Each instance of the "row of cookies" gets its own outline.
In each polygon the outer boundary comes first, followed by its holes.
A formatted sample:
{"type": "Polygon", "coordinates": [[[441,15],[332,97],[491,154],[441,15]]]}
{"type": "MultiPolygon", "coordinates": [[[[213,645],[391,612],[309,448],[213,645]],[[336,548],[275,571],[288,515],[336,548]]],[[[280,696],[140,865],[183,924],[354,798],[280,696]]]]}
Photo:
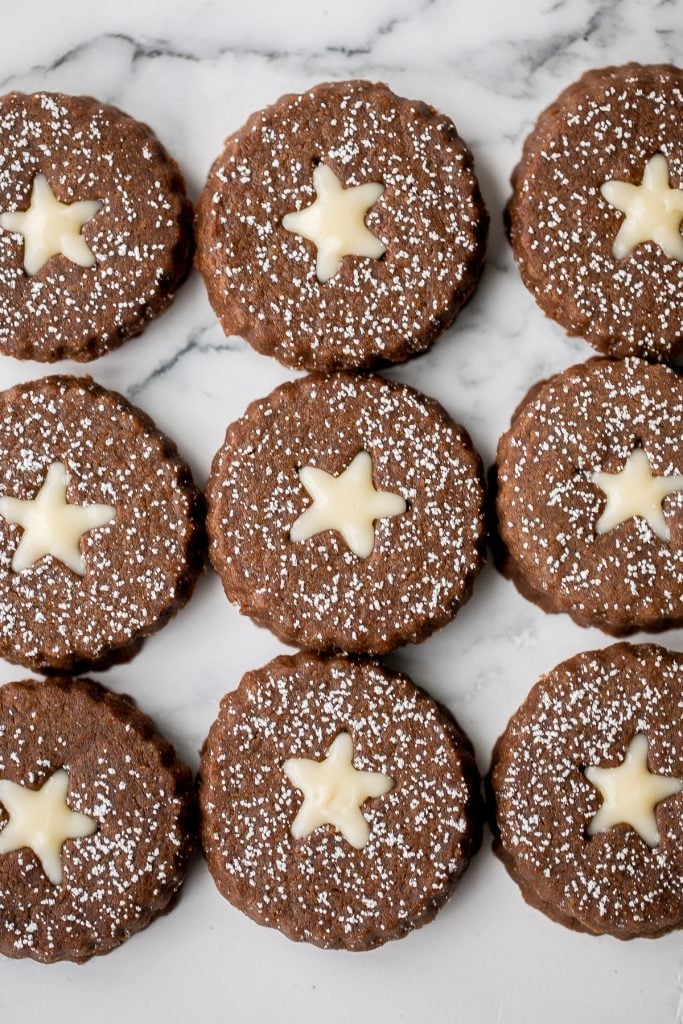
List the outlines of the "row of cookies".
{"type": "MultiPolygon", "coordinates": [[[[411,388],[376,376],[339,373],[301,378],[254,402],[230,428],[214,459],[205,501],[174,445],[140,410],[86,378],[55,376],[16,386],[0,395],[0,609],[0,655],[35,670],[73,673],[131,658],[141,643],[188,600],[204,564],[207,530],[210,557],[231,602],[288,643],[308,649],[379,655],[407,642],[419,642],[450,620],[468,597],[484,558],[486,541],[485,489],[481,462],[467,434],[439,404],[411,388]]],[[[669,367],[631,359],[593,359],[534,386],[501,439],[493,475],[496,511],[491,536],[498,564],[524,594],[550,612],[567,612],[578,622],[616,635],[663,629],[683,623],[683,477],[680,448],[683,414],[682,379],[669,367]]]]}
{"type": "MultiPolygon", "coordinates": [[[[0,99],[0,349],[19,358],[90,360],[115,348],[167,307],[189,270],[196,236],[197,260],[213,307],[226,333],[242,335],[260,352],[274,355],[287,365],[327,372],[405,360],[424,351],[449,326],[473,293],[484,263],[488,221],[470,153],[451,120],[425,104],[396,97],[385,85],[355,81],[321,84],[302,94],[288,95],[253,116],[229,138],[209,174],[196,210],[196,230],[181,171],[148,127],[112,107],[81,96],[12,93],[0,99]]],[[[546,313],[604,353],[667,361],[683,344],[683,320],[678,297],[683,279],[683,163],[680,124],[683,73],[674,67],[629,65],[590,72],[571,86],[542,114],[525,144],[508,209],[510,238],[524,281],[546,313]]]]}
{"type": "MultiPolygon", "coordinates": [[[[214,882],[226,899],[261,925],[275,927],[294,940],[350,951],[370,950],[426,924],[446,901],[480,843],[484,811],[472,746],[447,711],[406,678],[373,661],[302,653],[277,659],[246,676],[225,698],[202,751],[197,808],[190,771],[133,702],[87,680],[24,681],[0,686],[0,953],[47,962],[85,959],[111,951],[169,908],[183,881],[198,830],[214,882]]],[[[528,903],[572,929],[625,938],[657,936],[682,926],[681,827],[683,800],[683,659],[659,646],[622,644],[585,653],[561,664],[536,684],[496,745],[488,783],[494,846],[528,903]]]]}

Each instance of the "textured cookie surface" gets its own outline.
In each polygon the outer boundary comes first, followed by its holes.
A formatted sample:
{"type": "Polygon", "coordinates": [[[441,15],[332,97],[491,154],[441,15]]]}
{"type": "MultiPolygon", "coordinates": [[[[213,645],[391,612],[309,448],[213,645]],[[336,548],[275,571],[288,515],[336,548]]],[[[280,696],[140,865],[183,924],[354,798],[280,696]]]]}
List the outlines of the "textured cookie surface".
{"type": "Polygon", "coordinates": [[[244,612],[291,643],[319,650],[383,653],[404,642],[420,640],[450,619],[470,592],[473,578],[482,563],[484,539],[483,496],[480,462],[465,431],[456,425],[438,404],[410,388],[378,378],[343,373],[326,378],[313,376],[284,385],[249,407],[245,416],[227,429],[226,440],[214,459],[207,491],[210,557],[228,596],[244,612]],[[305,540],[291,540],[290,532],[314,503],[302,481],[305,467],[314,467],[330,477],[341,477],[363,450],[370,456],[374,489],[403,498],[406,511],[375,520],[372,552],[364,558],[355,553],[338,530],[324,529],[305,540]]]}
{"type": "Polygon", "coordinates": [[[398,98],[384,85],[352,81],[322,84],[302,95],[288,95],[251,117],[240,131],[230,137],[211,171],[197,210],[197,260],[213,307],[227,334],[241,334],[258,350],[292,366],[323,370],[372,366],[381,361],[402,361],[426,349],[452,320],[473,291],[482,266],[488,220],[473,169],[472,158],[451,120],[422,103],[398,98]],[[368,211],[364,224],[386,249],[381,259],[344,255],[336,275],[323,283],[317,278],[317,245],[283,227],[283,217],[310,206],[317,198],[312,175],[321,165],[329,169],[346,189],[368,184],[384,185],[384,192],[368,211]]]}
{"type": "Polygon", "coordinates": [[[26,241],[20,233],[8,229],[0,230],[0,349],[10,355],[42,361],[69,358],[86,362],[118,346],[123,340],[142,331],[148,320],[166,308],[189,269],[192,247],[192,214],[181,172],[149,128],[115,108],[89,98],[47,93],[12,93],[0,99],[0,214],[12,214],[30,209],[36,176],[43,175],[57,200],[66,205],[94,200],[102,206],[83,226],[80,233],[94,258],[94,266],[81,266],[62,253],[52,256],[35,274],[25,272],[26,241]]]}
{"type": "Polygon", "coordinates": [[[431,919],[445,899],[479,843],[481,810],[478,775],[469,743],[448,714],[407,679],[371,662],[303,654],[275,659],[262,669],[246,674],[237,690],[225,697],[202,753],[200,773],[201,832],[209,868],[222,895],[260,924],[278,928],[292,939],[308,941],[327,948],[369,949],[401,936],[431,919]],[[368,825],[368,839],[356,849],[334,825],[326,823],[295,839],[291,830],[305,800],[286,772],[291,758],[323,763],[341,733],[352,738],[354,769],[389,777],[394,787],[365,801],[358,810],[368,825]]]}
{"type": "Polygon", "coordinates": [[[620,938],[659,935],[683,924],[683,791],[676,792],[653,807],[660,842],[650,846],[635,827],[622,821],[592,835],[587,833],[604,800],[600,790],[586,777],[590,767],[613,769],[622,765],[636,734],[647,739],[647,771],[653,775],[683,780],[683,659],[657,646],[617,644],[604,650],[584,653],[563,663],[538,682],[510,722],[495,750],[491,777],[501,857],[531,903],[568,926],[597,934],[608,933],[620,938]]]}
{"type": "Polygon", "coordinates": [[[681,217],[669,230],[675,247],[678,232],[678,256],[670,255],[653,237],[643,241],[626,254],[615,256],[613,248],[626,216],[600,192],[606,182],[617,181],[641,187],[648,162],[659,153],[665,156],[670,185],[680,204],[683,187],[683,71],[671,66],[644,66],[629,64],[589,72],[566,89],[539,119],[525,144],[521,161],[513,176],[513,195],[509,205],[511,240],[523,280],[545,313],[560,323],[570,334],[582,336],[601,352],[617,356],[638,355],[665,361],[677,353],[683,343],[683,236],[680,232],[681,217]]]}
{"type": "Polygon", "coordinates": [[[88,378],[55,376],[16,386],[0,395],[0,654],[9,660],[41,670],[78,671],[91,664],[101,667],[134,653],[143,638],[161,626],[189,598],[203,561],[204,539],[201,496],[193,484],[189,467],[179,458],[172,442],[156,429],[150,419],[115,392],[105,390],[88,378]],[[76,536],[74,556],[82,558],[82,576],[59,557],[60,521],[48,516],[52,552],[40,557],[39,547],[31,564],[17,570],[16,559],[22,546],[36,534],[18,524],[24,510],[49,490],[48,479],[54,466],[61,466],[67,480],[60,497],[78,514],[92,505],[105,509],[102,525],[76,536]]]}
{"type": "MultiPolygon", "coordinates": [[[[0,952],[11,957],[30,957],[40,961],[71,960],[80,961],[112,950],[163,912],[182,883],[193,835],[195,814],[191,771],[176,759],[173,749],[157,732],[151,721],[128,701],[87,680],[62,680],[10,683],[0,689],[0,786],[45,792],[51,778],[63,769],[68,775],[68,808],[93,820],[94,833],[65,841],[61,848],[61,883],[51,883],[35,852],[29,846],[0,854],[0,952]]],[[[0,793],[0,846],[5,830],[18,825],[3,803],[5,788],[0,793]]]]}
{"type": "Polygon", "coordinates": [[[683,385],[675,371],[632,358],[623,361],[595,359],[571,368],[534,387],[516,414],[510,429],[499,441],[497,510],[499,534],[505,548],[501,555],[502,567],[523,593],[549,611],[567,611],[581,625],[595,625],[618,636],[640,629],[657,630],[683,622],[683,385]],[[629,515],[601,533],[603,517],[617,506],[597,478],[597,474],[610,474],[627,498],[632,490],[638,514],[629,515]],[[633,470],[634,456],[650,466],[631,484],[627,479],[633,470]],[[649,502],[642,500],[651,488],[660,489],[649,502]]]}

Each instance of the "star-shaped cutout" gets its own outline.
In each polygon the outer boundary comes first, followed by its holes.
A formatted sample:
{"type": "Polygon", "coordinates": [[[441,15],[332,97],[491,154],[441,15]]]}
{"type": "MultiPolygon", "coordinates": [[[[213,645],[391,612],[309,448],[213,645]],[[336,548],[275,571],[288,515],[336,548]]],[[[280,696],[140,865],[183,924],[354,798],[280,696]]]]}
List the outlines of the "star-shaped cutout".
{"type": "Polygon", "coordinates": [[[303,758],[290,758],[284,762],[283,769],[290,782],[303,793],[304,799],[290,829],[293,838],[303,838],[324,824],[332,824],[354,848],[361,849],[366,845],[370,832],[369,826],[361,811],[362,804],[369,798],[381,796],[393,789],[395,782],[390,776],[353,768],[353,742],[350,734],[342,731],[334,740],[324,760],[320,762],[303,758]]]}
{"type": "Polygon", "coordinates": [[[626,257],[642,242],[651,241],[659,245],[669,258],[683,261],[683,239],[680,228],[683,217],[683,190],[670,188],[668,162],[663,153],[657,153],[646,163],[641,185],[614,180],[605,182],[601,187],[601,193],[610,204],[626,215],[614,240],[612,250],[614,256],[618,258],[626,257]]]}
{"type": "Polygon", "coordinates": [[[313,204],[301,210],[287,214],[281,221],[285,229],[314,243],[317,249],[316,271],[319,282],[326,282],[338,272],[342,257],[352,255],[379,259],[387,249],[365,224],[365,218],[369,210],[384,192],[384,185],[371,183],[345,188],[332,169],[320,163],[313,171],[313,183],[317,197],[313,204]]]}
{"type": "Polygon", "coordinates": [[[80,549],[80,537],[91,530],[105,525],[112,521],[117,513],[113,506],[95,504],[86,507],[68,504],[66,498],[67,476],[65,466],[61,463],[54,463],[49,467],[45,481],[34,499],[24,500],[6,496],[0,499],[0,515],[13,524],[20,526],[24,531],[11,563],[12,571],[19,572],[28,568],[47,555],[51,555],[63,563],[78,575],[85,576],[86,568],[80,549]]]}
{"type": "Polygon", "coordinates": [[[295,542],[303,541],[325,530],[335,530],[339,532],[352,552],[362,558],[369,557],[374,547],[374,521],[380,518],[393,517],[406,511],[406,502],[399,494],[375,490],[372,473],[372,458],[368,452],[361,450],[338,477],[312,466],[300,468],[299,477],[305,489],[313,500],[313,504],[303,512],[290,528],[290,539],[295,542]]]}
{"type": "Polygon", "coordinates": [[[39,173],[34,177],[29,208],[25,211],[9,212],[0,214],[0,228],[9,232],[22,234],[24,241],[24,269],[27,275],[32,276],[38,273],[51,257],[61,253],[74,263],[82,267],[92,267],[95,263],[95,257],[81,233],[82,228],[102,207],[102,202],[94,200],[77,201],[70,204],[61,203],[56,197],[45,175],[39,173]]]}
{"type": "Polygon", "coordinates": [[[670,539],[670,532],[663,513],[662,502],[668,496],[683,489],[683,475],[677,475],[657,477],[652,474],[648,456],[642,448],[636,448],[628,458],[623,469],[616,473],[596,472],[591,479],[606,495],[606,506],[596,525],[596,534],[605,534],[621,523],[635,516],[645,519],[652,530],[659,539],[668,543],[670,539]]]}
{"type": "Polygon", "coordinates": [[[45,875],[53,885],[62,885],[61,849],[65,841],[91,835],[98,829],[96,820],[84,814],[72,811],[67,805],[68,773],[63,769],[59,769],[37,790],[32,790],[6,779],[0,780],[0,801],[9,815],[9,820],[0,832],[0,856],[27,847],[31,848],[40,862],[45,875]]]}
{"type": "Polygon", "coordinates": [[[614,768],[587,767],[584,772],[585,776],[601,793],[604,801],[588,825],[588,835],[593,836],[621,823],[630,825],[650,847],[658,846],[660,839],[654,810],[660,802],[683,790],[683,779],[671,778],[650,773],[647,762],[648,750],[648,739],[642,732],[633,738],[621,764],[614,768]]]}

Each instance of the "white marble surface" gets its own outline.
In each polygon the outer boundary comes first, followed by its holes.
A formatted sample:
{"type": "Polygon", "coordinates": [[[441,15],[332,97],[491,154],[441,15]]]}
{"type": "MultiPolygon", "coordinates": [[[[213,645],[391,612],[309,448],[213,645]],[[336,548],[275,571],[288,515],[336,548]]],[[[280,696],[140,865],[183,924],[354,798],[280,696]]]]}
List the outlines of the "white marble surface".
{"type": "MultiPolygon", "coordinates": [[[[476,297],[431,353],[389,374],[437,397],[468,427],[488,464],[515,405],[533,381],[591,355],[589,348],[544,319],[521,284],[504,237],[501,221],[509,174],[537,112],[587,67],[627,61],[675,61],[683,43],[683,5],[677,0],[477,0],[295,0],[148,0],[29,2],[4,7],[0,75],[2,91],[48,89],[93,94],[150,123],[178,159],[195,197],[222,141],[249,113],[279,96],[329,78],[362,77],[386,80],[400,94],[429,101],[452,116],[473,150],[492,221],[487,269],[476,297]]],[[[176,910],[114,953],[83,967],[0,961],[0,1019],[42,1024],[120,1021],[219,1022],[479,1022],[614,1021],[653,1024],[683,1020],[683,958],[680,935],[626,944],[571,934],[527,907],[490,850],[489,836],[448,906],[429,927],[366,956],[332,953],[292,944],[278,934],[255,926],[221,899],[198,858],[176,910]]],[[[229,420],[289,375],[281,366],[252,352],[241,340],[221,336],[198,276],[192,275],[171,310],[138,339],[89,367],[98,382],[124,391],[177,440],[202,483],[229,420]]],[[[522,599],[489,565],[479,580],[472,600],[453,624],[421,646],[399,651],[390,659],[454,711],[477,747],[481,767],[485,770],[493,742],[538,675],[568,655],[610,642],[601,632],[582,630],[564,617],[548,617],[522,599]]],[[[132,693],[193,764],[223,692],[235,686],[243,672],[271,658],[282,646],[229,607],[214,575],[204,578],[191,605],[129,664],[100,675],[108,687],[132,693]]],[[[0,388],[45,373],[41,366],[0,358],[0,388]]],[[[668,646],[683,649],[683,630],[665,635],[668,646]]],[[[0,682],[22,675],[16,668],[1,665],[0,682]]]]}

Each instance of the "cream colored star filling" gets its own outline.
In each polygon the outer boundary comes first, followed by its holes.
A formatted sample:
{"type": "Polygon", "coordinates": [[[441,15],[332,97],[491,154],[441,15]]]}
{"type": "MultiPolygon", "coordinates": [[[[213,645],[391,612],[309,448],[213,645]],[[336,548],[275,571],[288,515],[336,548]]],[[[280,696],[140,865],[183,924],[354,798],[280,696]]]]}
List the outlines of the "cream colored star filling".
{"type": "Polygon", "coordinates": [[[623,469],[615,474],[601,472],[595,473],[591,479],[605,493],[606,501],[604,510],[596,525],[596,534],[603,534],[609,532],[621,523],[637,516],[644,519],[658,538],[668,543],[670,539],[670,531],[663,513],[662,502],[666,497],[683,489],[683,475],[656,477],[652,473],[648,456],[642,448],[636,448],[628,458],[623,469]]]}
{"type": "Polygon", "coordinates": [[[21,539],[12,559],[11,567],[14,572],[19,572],[30,567],[47,555],[51,555],[63,563],[78,575],[85,576],[86,568],[80,549],[80,540],[83,535],[93,529],[106,525],[116,517],[116,509],[112,506],[96,504],[85,507],[67,504],[66,489],[68,480],[65,466],[61,463],[54,463],[49,467],[46,478],[35,498],[26,500],[7,496],[0,498],[0,515],[13,524],[20,526],[24,530],[21,539]]]}
{"type": "Polygon", "coordinates": [[[61,858],[62,845],[68,840],[85,837],[93,834],[97,829],[97,821],[87,815],[72,811],[67,804],[69,777],[65,769],[59,769],[36,791],[5,779],[0,780],[0,801],[10,818],[0,832],[0,855],[10,853],[26,847],[31,849],[37,857],[46,876],[53,885],[61,885],[63,877],[61,858]]]}
{"type": "Polygon", "coordinates": [[[285,229],[314,243],[317,250],[316,272],[319,282],[326,282],[338,272],[343,257],[349,255],[379,259],[384,253],[387,247],[366,227],[365,218],[369,210],[384,192],[384,184],[368,183],[357,186],[344,187],[331,168],[321,163],[313,171],[313,183],[317,197],[313,204],[299,211],[292,212],[283,217],[282,224],[285,229]]]}
{"type": "Polygon", "coordinates": [[[647,737],[641,733],[634,737],[621,764],[614,768],[589,767],[585,768],[585,776],[600,792],[604,801],[589,824],[588,835],[592,836],[606,831],[620,823],[630,825],[650,847],[655,847],[661,842],[654,811],[660,802],[683,790],[683,779],[671,778],[651,773],[647,765],[648,747],[647,737]]]}
{"type": "Polygon", "coordinates": [[[395,785],[394,780],[386,774],[357,770],[353,765],[353,742],[350,733],[342,732],[335,738],[324,760],[320,762],[303,758],[290,758],[283,763],[283,771],[292,784],[303,793],[304,800],[291,826],[291,835],[295,838],[305,838],[321,825],[332,824],[350,845],[361,850],[369,840],[370,828],[360,809],[367,799],[387,794],[395,785]]]}
{"type": "Polygon", "coordinates": [[[683,261],[683,237],[680,230],[683,219],[683,190],[670,188],[668,162],[663,153],[657,153],[646,163],[641,185],[614,180],[605,182],[601,188],[601,193],[610,204],[626,215],[613,242],[612,252],[617,259],[629,256],[635,247],[644,242],[651,241],[659,245],[669,258],[683,261]]]}
{"type": "Polygon", "coordinates": [[[22,234],[24,242],[24,270],[28,276],[36,275],[53,256],[61,253],[72,262],[82,267],[92,267],[97,260],[81,233],[82,229],[103,206],[103,202],[92,200],[79,201],[69,204],[61,203],[56,197],[45,175],[37,174],[33,181],[30,204],[26,211],[8,212],[0,214],[0,228],[9,232],[22,234]]]}
{"type": "Polygon", "coordinates": [[[292,525],[289,538],[295,542],[303,541],[323,531],[334,530],[339,532],[352,552],[363,558],[369,557],[374,547],[374,523],[377,519],[396,516],[406,512],[406,502],[400,495],[376,490],[373,481],[371,456],[367,451],[360,451],[338,477],[312,466],[303,467],[299,472],[300,480],[313,502],[292,525]]]}

